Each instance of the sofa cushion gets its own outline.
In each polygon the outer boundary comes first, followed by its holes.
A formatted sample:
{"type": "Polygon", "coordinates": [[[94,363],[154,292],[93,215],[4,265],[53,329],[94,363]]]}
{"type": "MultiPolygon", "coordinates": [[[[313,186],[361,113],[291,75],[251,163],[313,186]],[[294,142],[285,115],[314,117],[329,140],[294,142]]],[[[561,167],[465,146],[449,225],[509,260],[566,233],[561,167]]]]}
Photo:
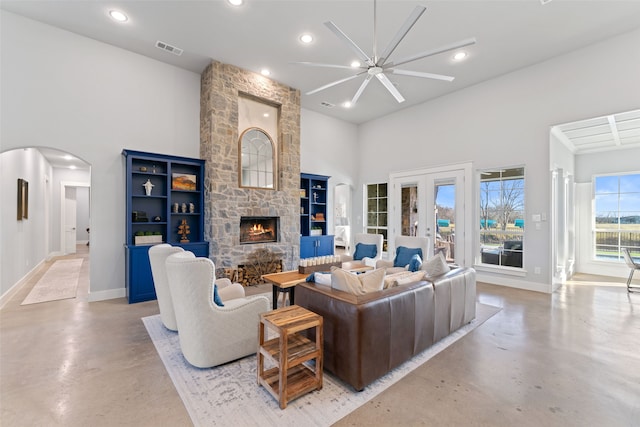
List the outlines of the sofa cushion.
{"type": "Polygon", "coordinates": [[[429,259],[423,263],[421,269],[425,271],[427,276],[432,277],[438,276],[446,273],[450,271],[450,268],[441,252],[429,259]]]}
{"type": "Polygon", "coordinates": [[[355,274],[337,267],[332,269],[331,278],[331,284],[332,288],[346,292],[355,295],[360,295],[381,290],[383,289],[384,281],[384,269],[373,270],[362,274],[355,274]]]}
{"type": "Polygon", "coordinates": [[[403,267],[408,265],[411,261],[412,255],[418,254],[422,259],[423,255],[421,248],[408,248],[403,246],[399,246],[396,250],[396,255],[394,261],[394,267],[403,267]]]}
{"type": "Polygon", "coordinates": [[[421,270],[420,269],[422,265],[422,259],[420,255],[416,254],[414,254],[411,259],[409,263],[408,270],[412,272],[417,272],[415,271],[421,270]]]}
{"type": "Polygon", "coordinates": [[[361,260],[365,257],[371,258],[375,258],[377,255],[377,247],[375,244],[371,244],[357,243],[355,252],[353,256],[353,260],[361,260]]]}

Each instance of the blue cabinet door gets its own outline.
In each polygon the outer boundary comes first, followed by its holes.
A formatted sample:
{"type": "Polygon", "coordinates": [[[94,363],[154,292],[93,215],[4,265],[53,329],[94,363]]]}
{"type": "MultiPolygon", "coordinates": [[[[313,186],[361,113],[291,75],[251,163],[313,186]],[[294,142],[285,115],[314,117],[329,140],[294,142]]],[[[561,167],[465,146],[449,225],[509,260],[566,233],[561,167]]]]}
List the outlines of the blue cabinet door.
{"type": "Polygon", "coordinates": [[[317,236],[300,236],[300,259],[315,257],[316,255],[316,248],[317,236]]]}
{"type": "Polygon", "coordinates": [[[155,287],[153,283],[148,254],[149,245],[140,246],[130,245],[126,245],[126,290],[129,303],[134,303],[156,299],[155,287]]]}
{"type": "Polygon", "coordinates": [[[316,256],[325,256],[334,254],[334,235],[325,235],[323,236],[318,236],[317,238],[318,240],[316,256]]]}

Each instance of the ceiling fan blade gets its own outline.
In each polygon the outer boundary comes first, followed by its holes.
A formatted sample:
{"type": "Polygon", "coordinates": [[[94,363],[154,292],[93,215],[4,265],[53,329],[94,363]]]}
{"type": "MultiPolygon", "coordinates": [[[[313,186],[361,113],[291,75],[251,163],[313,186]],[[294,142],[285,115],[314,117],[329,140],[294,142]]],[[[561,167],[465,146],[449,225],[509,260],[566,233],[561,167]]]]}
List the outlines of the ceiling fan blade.
{"type": "Polygon", "coordinates": [[[449,81],[449,82],[453,81],[455,77],[437,74],[421,72],[406,70],[391,69],[386,72],[391,72],[395,74],[402,75],[418,77],[434,79],[439,80],[449,81]]]}
{"type": "Polygon", "coordinates": [[[384,73],[379,73],[375,75],[381,83],[385,86],[390,93],[394,96],[398,103],[402,103],[406,100],[404,98],[392,83],[384,73]]]}
{"type": "Polygon", "coordinates": [[[367,55],[363,50],[359,47],[343,32],[331,21],[328,21],[323,24],[326,26],[344,42],[361,60],[372,66],[374,65],[372,60],[367,55]]]}
{"type": "Polygon", "coordinates": [[[370,75],[367,75],[367,76],[359,88],[354,96],[351,101],[351,106],[355,105],[357,101],[372,78],[374,76],[370,75]]]}
{"type": "Polygon", "coordinates": [[[438,54],[457,49],[463,47],[475,44],[477,39],[473,38],[470,38],[464,40],[453,43],[443,46],[439,48],[433,49],[408,57],[401,59],[397,61],[387,63],[381,68],[385,69],[397,66],[421,59],[438,54]]]}
{"type": "Polygon", "coordinates": [[[400,29],[382,53],[380,57],[377,61],[379,64],[383,64],[386,60],[393,52],[406,35],[421,16],[425,12],[426,8],[422,6],[416,6],[416,7],[400,29]]]}
{"type": "Polygon", "coordinates": [[[318,67],[333,68],[344,69],[348,69],[352,70],[360,68],[362,69],[364,67],[355,67],[343,65],[329,64],[320,63],[308,62],[292,62],[289,64],[301,65],[305,66],[318,67]]]}
{"type": "Polygon", "coordinates": [[[354,75],[332,82],[320,87],[306,93],[306,95],[311,95],[331,87],[337,85],[355,78],[362,74],[363,73],[359,73],[354,75]]]}

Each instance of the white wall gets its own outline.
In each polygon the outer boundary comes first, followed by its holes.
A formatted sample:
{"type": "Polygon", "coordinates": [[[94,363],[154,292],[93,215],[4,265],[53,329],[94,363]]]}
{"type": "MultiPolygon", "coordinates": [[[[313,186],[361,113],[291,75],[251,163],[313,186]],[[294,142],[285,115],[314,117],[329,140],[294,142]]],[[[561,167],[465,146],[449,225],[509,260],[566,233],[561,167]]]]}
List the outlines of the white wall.
{"type": "MultiPolygon", "coordinates": [[[[635,31],[512,73],[367,123],[360,127],[359,142],[360,167],[359,182],[386,181],[390,172],[442,165],[455,162],[472,161],[475,168],[484,168],[522,165],[526,167],[526,194],[525,207],[528,219],[535,213],[550,215],[549,133],[551,125],[637,108],[640,97],[640,48],[640,31],[635,31]]],[[[548,221],[541,223],[540,231],[531,226],[525,229],[526,252],[525,256],[526,278],[515,278],[484,274],[482,280],[535,290],[550,291],[551,276],[550,263],[550,229],[548,221]],[[534,274],[534,267],[541,267],[541,274],[534,274]]],[[[354,202],[362,204],[362,194],[354,196],[354,202]]],[[[478,245],[478,237],[474,236],[474,245],[478,245]]],[[[357,206],[355,211],[362,212],[362,206],[357,206]]]]}
{"type": "MultiPolygon", "coordinates": [[[[625,278],[629,275],[629,270],[626,264],[598,261],[594,260],[592,235],[593,213],[593,186],[592,180],[594,175],[607,174],[620,174],[632,172],[640,173],[640,148],[629,149],[577,155],[575,160],[576,168],[576,202],[578,218],[577,246],[577,262],[576,271],[585,273],[625,278]]],[[[612,111],[616,113],[620,111],[612,111]]]]}
{"type": "Polygon", "coordinates": [[[46,195],[50,195],[52,168],[39,151],[32,149],[9,151],[0,155],[0,216],[0,294],[3,295],[43,261],[49,252],[49,218],[47,214],[51,209],[50,198],[46,195]],[[28,219],[17,220],[17,178],[25,179],[28,183],[28,219]]]}
{"type": "MultiPolygon", "coordinates": [[[[0,28],[2,41],[1,64],[1,151],[30,146],[52,147],[74,154],[92,165],[91,254],[91,300],[124,296],[124,256],[125,214],[124,164],[121,154],[123,148],[199,158],[199,119],[200,75],[87,38],[2,11],[0,28]]],[[[4,269],[17,263],[21,256],[2,250],[3,293],[16,277],[8,277],[6,284],[4,269]]],[[[24,251],[37,262],[45,257],[44,251],[27,246],[24,251]]]]}
{"type": "Polygon", "coordinates": [[[336,184],[348,184],[353,188],[356,184],[360,155],[357,142],[358,137],[356,125],[320,114],[306,109],[301,109],[301,172],[325,175],[331,176],[328,189],[329,201],[327,208],[328,234],[334,234],[333,198],[336,184]]]}

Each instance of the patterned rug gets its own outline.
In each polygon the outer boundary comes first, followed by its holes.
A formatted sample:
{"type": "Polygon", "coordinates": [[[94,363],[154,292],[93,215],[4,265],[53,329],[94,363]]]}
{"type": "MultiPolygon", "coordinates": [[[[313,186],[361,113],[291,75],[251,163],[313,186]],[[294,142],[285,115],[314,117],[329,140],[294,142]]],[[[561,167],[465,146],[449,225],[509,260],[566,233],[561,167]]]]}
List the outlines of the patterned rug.
{"type": "Polygon", "coordinates": [[[76,298],[79,277],[83,259],[69,259],[67,260],[57,260],[51,266],[34,286],[21,305],[33,304],[38,303],[71,298],[76,298]]]}
{"type": "Polygon", "coordinates": [[[349,386],[325,371],[322,390],[311,392],[289,403],[285,410],[280,410],[277,402],[264,388],[257,385],[256,374],[257,368],[256,355],[213,368],[201,369],[191,366],[184,358],[180,350],[178,334],[163,327],[159,315],[146,317],[142,320],[195,426],[220,426],[225,425],[250,426],[329,426],[370,400],[419,366],[499,312],[500,308],[477,303],[477,316],[475,320],[437,343],[365,388],[363,392],[356,392],[349,386]]]}

